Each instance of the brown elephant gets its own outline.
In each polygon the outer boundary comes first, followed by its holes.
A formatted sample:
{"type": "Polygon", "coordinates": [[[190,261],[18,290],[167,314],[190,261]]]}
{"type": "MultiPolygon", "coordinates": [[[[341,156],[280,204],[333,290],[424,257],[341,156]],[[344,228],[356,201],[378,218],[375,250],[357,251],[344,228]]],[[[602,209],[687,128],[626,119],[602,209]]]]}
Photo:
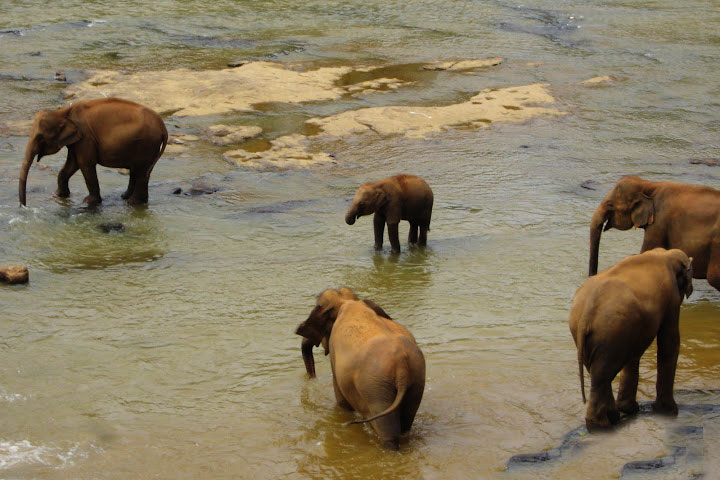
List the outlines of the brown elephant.
{"type": "Polygon", "coordinates": [[[349,288],[322,291],[308,318],[298,326],[296,333],[304,337],[302,344],[302,352],[307,372],[311,378],[315,376],[312,348],[321,344],[330,356],[335,396],[340,407],[359,412],[365,419],[349,423],[370,423],[385,447],[395,450],[399,449],[399,435],[410,430],[422,398],[425,381],[425,364],[424,357],[413,336],[406,328],[392,320],[384,310],[371,301],[360,301],[349,288]]]}
{"type": "Polygon", "coordinates": [[[586,419],[588,429],[608,427],[619,421],[620,412],[631,414],[638,412],[636,397],[640,357],[657,336],[657,396],[652,408],[659,412],[677,414],[677,406],[673,397],[673,386],[679,350],[679,312],[684,296],[689,297],[692,292],[692,259],[679,249],[668,250],[657,248],[625,259],[614,266],[588,279],[577,291],[573,299],[569,320],[570,329],[577,348],[579,371],[583,401],[585,397],[583,364],[587,368],[591,378],[591,387],[586,419]],[[616,403],[612,391],[611,382],[622,369],[622,375],[616,403]]]}
{"type": "Polygon", "coordinates": [[[720,290],[720,191],[709,187],[668,182],[651,182],[635,176],[625,176],[619,180],[614,188],[606,195],[592,217],[590,229],[590,246],[589,275],[597,274],[599,245],[602,231],[612,228],[627,230],[634,226],[645,229],[641,253],[658,247],[680,249],[693,258],[694,278],[705,279],[715,288],[720,290]]]}
{"type": "Polygon", "coordinates": [[[66,162],[58,175],[58,188],[54,195],[62,198],[70,196],[68,183],[71,176],[80,168],[90,194],[83,200],[91,206],[102,202],[96,170],[98,164],[107,167],[130,169],[130,177],[127,191],[121,196],[131,204],[142,204],[148,202],[148,180],[155,164],[163,153],[167,143],[168,135],[164,122],[157,113],[139,104],[116,98],[105,98],[93,100],[76,102],[67,107],[55,110],[42,110],[36,114],[27,146],[19,180],[19,200],[22,205],[26,205],[26,181],[33,159],[53,154],[66,146],[68,150],[66,162]]]}
{"type": "Polygon", "coordinates": [[[427,233],[430,229],[430,224],[433,201],[433,192],[427,183],[421,178],[413,175],[401,174],[374,182],[367,183],[359,187],[347,212],[345,218],[347,225],[353,225],[358,217],[374,213],[375,250],[382,250],[384,229],[387,224],[392,253],[400,253],[400,246],[398,232],[398,225],[401,219],[411,222],[408,243],[425,246],[427,242],[427,233]]]}

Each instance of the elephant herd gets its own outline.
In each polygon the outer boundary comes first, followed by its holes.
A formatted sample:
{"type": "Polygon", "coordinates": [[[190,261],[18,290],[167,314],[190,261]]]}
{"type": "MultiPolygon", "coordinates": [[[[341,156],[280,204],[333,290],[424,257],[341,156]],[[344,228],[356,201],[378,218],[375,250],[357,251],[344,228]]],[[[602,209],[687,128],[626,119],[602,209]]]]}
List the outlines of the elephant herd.
{"type": "MultiPolygon", "coordinates": [[[[673,385],[680,344],[678,323],[681,303],[693,292],[692,278],[705,279],[720,291],[720,191],[707,187],[668,182],[653,182],[627,175],[607,194],[591,218],[589,277],[577,291],[572,302],[569,324],[576,345],[582,397],[585,402],[584,369],[590,374],[590,390],[586,419],[588,429],[607,428],[619,421],[620,413],[633,414],[639,410],[636,398],[640,357],[657,336],[658,347],[657,397],[652,407],[659,412],[677,414],[677,406],[673,397],[673,385]],[[634,226],[645,230],[641,253],[626,258],[605,271],[597,273],[601,231],[615,228],[625,231],[634,226]],[[622,371],[617,401],[613,396],[611,381],[622,371]]],[[[316,377],[312,349],[321,345],[330,356],[334,393],[339,406],[360,413],[364,419],[349,423],[370,423],[386,448],[398,449],[400,435],[410,429],[422,398],[425,381],[425,359],[412,334],[372,301],[359,299],[349,288],[322,291],[308,318],[297,327],[296,333],[303,337],[301,351],[309,377],[316,377]]],[[[89,193],[84,202],[92,206],[102,202],[95,165],[130,169],[129,187],[122,197],[132,204],[148,203],[148,178],[167,145],[168,135],[161,116],[146,107],[115,97],[80,102],[52,111],[40,111],[35,117],[19,179],[19,201],[26,205],[26,181],[32,161],[68,148],[67,162],[58,174],[57,197],[69,197],[68,180],[79,168],[83,174],[89,193]]],[[[433,191],[423,179],[412,175],[398,175],[359,186],[344,219],[351,226],[361,216],[374,214],[374,248],[381,250],[386,223],[392,254],[400,253],[398,226],[401,219],[410,222],[409,244],[426,245],[433,205],[433,191]]]]}

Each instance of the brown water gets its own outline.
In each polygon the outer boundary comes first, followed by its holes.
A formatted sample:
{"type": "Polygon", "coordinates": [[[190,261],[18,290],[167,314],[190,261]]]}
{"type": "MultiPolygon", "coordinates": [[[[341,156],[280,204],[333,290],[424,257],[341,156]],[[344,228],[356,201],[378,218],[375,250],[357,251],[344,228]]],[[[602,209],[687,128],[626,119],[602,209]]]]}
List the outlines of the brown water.
{"type": "MultiPolygon", "coordinates": [[[[720,405],[720,296],[701,279],[681,312],[682,347],[676,381],[681,412],[676,420],[644,414],[608,435],[580,437],[582,448],[543,465],[504,470],[511,456],[559,447],[565,434],[583,424],[575,350],[566,324],[570,299],[586,275],[588,219],[604,193],[623,173],[720,187],[720,177],[713,167],[688,164],[688,158],[717,156],[720,57],[717,1],[575,2],[435,1],[289,2],[84,2],[68,0],[49,6],[44,2],[0,3],[0,121],[29,119],[36,110],[61,104],[62,87],[51,79],[58,69],[77,82],[92,68],[134,71],[183,67],[212,70],[240,57],[318,65],[387,65],[392,76],[418,81],[399,91],[334,102],[266,108],[259,112],[207,118],[165,118],[173,133],[193,133],[218,121],[261,124],[269,137],[301,131],[304,119],[373,105],[438,105],[465,100],[484,88],[546,82],[568,115],[482,129],[459,128],[423,139],[359,137],[326,145],[338,156],[338,165],[286,171],[233,168],[222,160],[223,149],[199,141],[183,152],[165,154],[152,175],[148,209],[127,208],[119,198],[128,177],[100,168],[104,207],[93,214],[82,207],[85,186],[79,173],[72,180],[70,201],[50,198],[65,152],[41,160],[50,167],[30,171],[27,209],[17,208],[17,177],[26,137],[0,137],[0,260],[30,266],[31,284],[0,289],[0,466],[2,478],[615,478],[627,462],[664,457],[681,445],[689,449],[672,467],[639,478],[686,478],[705,471],[711,479],[720,465],[718,412],[697,405],[720,405]],[[427,387],[413,428],[398,453],[383,451],[368,426],[341,427],[353,416],[334,405],[328,359],[317,354],[318,380],[306,379],[294,327],[308,315],[317,292],[343,284],[363,297],[373,299],[414,333],[427,359],[427,387]],[[436,200],[428,249],[407,249],[401,227],[402,254],[373,253],[371,219],[347,227],[342,217],[357,184],[401,172],[419,174],[433,186],[436,200]],[[467,75],[417,74],[417,66],[427,61],[504,56],[502,66],[467,75]],[[191,197],[171,193],[199,178],[222,187],[217,194],[191,197]],[[612,84],[581,86],[577,82],[599,75],[615,75],[612,84]],[[123,222],[126,231],[105,234],[97,226],[106,222],[123,222]],[[703,437],[676,433],[679,427],[703,427],[703,437]],[[592,191],[579,185],[593,179],[592,191]]],[[[609,231],[602,237],[601,269],[640,249],[642,233],[609,231]]],[[[641,363],[640,398],[653,399],[655,362],[653,346],[641,363]]]]}

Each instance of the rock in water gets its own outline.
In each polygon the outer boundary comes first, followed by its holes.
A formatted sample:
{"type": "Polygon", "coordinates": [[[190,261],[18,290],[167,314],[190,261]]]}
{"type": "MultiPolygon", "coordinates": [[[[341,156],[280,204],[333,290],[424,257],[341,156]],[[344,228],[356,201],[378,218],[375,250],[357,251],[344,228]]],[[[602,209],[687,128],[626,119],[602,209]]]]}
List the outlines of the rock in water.
{"type": "Polygon", "coordinates": [[[125,230],[125,226],[119,222],[108,222],[97,225],[101,230],[106,233],[117,232],[122,232],[125,230]]]}
{"type": "Polygon", "coordinates": [[[20,265],[7,265],[3,266],[0,266],[0,282],[12,284],[27,283],[29,279],[29,273],[28,269],[24,266],[20,265]]]}

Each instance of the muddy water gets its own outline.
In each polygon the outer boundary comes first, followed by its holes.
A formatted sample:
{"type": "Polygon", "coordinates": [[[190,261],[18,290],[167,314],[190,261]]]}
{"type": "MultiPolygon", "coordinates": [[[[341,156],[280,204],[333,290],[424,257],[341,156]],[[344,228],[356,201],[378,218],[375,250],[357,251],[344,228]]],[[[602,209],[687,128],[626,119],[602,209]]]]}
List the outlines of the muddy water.
{"type": "MultiPolygon", "coordinates": [[[[317,65],[386,65],[388,76],[416,82],[411,87],[332,102],[267,107],[255,112],[206,118],[165,118],[172,133],[197,133],[206,125],[222,122],[262,125],[266,139],[302,131],[304,120],[365,106],[434,105],[465,101],[483,88],[546,82],[567,115],[484,129],[458,128],[422,139],[365,135],[327,144],[338,164],[307,169],[244,169],[223,162],[222,149],[201,141],[165,154],[152,175],[148,209],[127,208],[119,198],[128,178],[110,169],[99,169],[105,204],[95,213],[82,208],[85,187],[79,173],[71,182],[72,198],[61,202],[50,197],[64,153],[46,158],[30,172],[27,210],[17,208],[16,177],[27,137],[0,137],[0,253],[3,261],[29,265],[32,283],[0,290],[0,469],[4,478],[603,478],[618,477],[626,463],[662,457],[686,447],[673,466],[639,478],[677,478],[718,470],[718,410],[700,405],[720,405],[720,296],[701,280],[681,313],[682,348],[676,382],[681,412],[676,420],[643,415],[607,436],[580,437],[578,447],[547,463],[504,470],[511,456],[556,448],[583,420],[574,347],[566,325],[570,299],[587,271],[587,225],[592,208],[621,174],[720,186],[720,169],[687,163],[689,158],[718,156],[718,49],[716,2],[606,2],[575,6],[575,2],[349,2],[151,2],[84,2],[69,0],[48,9],[45,2],[0,5],[0,121],[26,120],[38,109],[60,105],[63,86],[52,79],[58,69],[72,82],[84,79],[89,68],[137,71],[177,68],[213,69],[244,58],[317,65]],[[328,360],[317,353],[318,380],[306,380],[294,328],[309,312],[318,291],[344,284],[373,299],[414,333],[427,358],[427,388],[414,426],[398,453],[382,451],[367,426],[341,427],[353,416],[335,407],[328,360]],[[371,219],[346,226],[342,217],[357,184],[403,171],[422,175],[435,190],[436,203],[427,250],[405,248],[398,258],[372,251],[371,219]],[[431,61],[505,57],[503,65],[466,74],[418,73],[418,65],[431,61]],[[213,195],[173,195],[199,178],[221,189],[213,195]],[[582,86],[583,79],[612,74],[612,82],[582,86]],[[122,222],[125,231],[103,232],[100,223],[122,222]]],[[[642,233],[609,231],[602,237],[601,269],[638,250],[642,233]]],[[[654,346],[641,364],[640,398],[653,399],[654,346]]]]}

